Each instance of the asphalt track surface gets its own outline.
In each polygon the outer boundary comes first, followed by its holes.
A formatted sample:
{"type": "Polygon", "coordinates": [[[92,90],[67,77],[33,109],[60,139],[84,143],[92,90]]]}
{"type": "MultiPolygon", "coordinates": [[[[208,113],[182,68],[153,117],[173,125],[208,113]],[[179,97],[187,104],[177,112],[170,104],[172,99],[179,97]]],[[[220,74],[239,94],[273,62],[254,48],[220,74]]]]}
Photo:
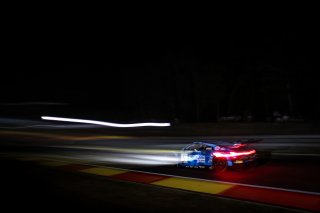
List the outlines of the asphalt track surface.
{"type": "MultiPolygon", "coordinates": [[[[93,135],[90,140],[48,141],[41,141],[41,139],[35,137],[28,140],[14,141],[7,139],[2,142],[2,150],[36,156],[49,157],[61,159],[71,159],[83,161],[87,163],[122,168],[165,174],[205,179],[256,185],[314,192],[320,192],[320,186],[319,182],[320,178],[320,138],[310,137],[295,138],[291,136],[286,137],[270,137],[264,136],[263,142],[251,146],[261,152],[270,152],[270,158],[266,159],[262,162],[251,166],[241,171],[236,171],[228,170],[222,173],[216,173],[208,171],[204,169],[178,168],[174,166],[175,158],[174,153],[179,151],[182,147],[201,138],[138,138],[114,139],[110,138],[102,139],[102,140],[93,135]]],[[[207,137],[200,141],[221,141],[221,138],[207,137]]],[[[231,141],[234,139],[226,138],[225,140],[231,141]]]]}
{"type": "Polygon", "coordinates": [[[2,174],[0,180],[0,184],[2,196],[1,202],[2,208],[12,212],[82,212],[121,212],[125,211],[136,212],[230,212],[254,212],[293,213],[310,212],[302,210],[262,204],[258,203],[212,196],[196,192],[153,186],[125,181],[121,181],[111,179],[101,176],[62,170],[52,167],[37,165],[31,162],[8,160],[1,158],[0,164],[2,169],[2,174]]]}
{"type": "Polygon", "coordinates": [[[123,168],[138,171],[143,171],[161,174],[227,182],[241,184],[245,184],[266,187],[274,187],[289,190],[300,191],[317,194],[320,193],[320,186],[319,182],[320,178],[320,136],[316,135],[288,135],[280,136],[272,135],[241,137],[242,138],[258,138],[263,139],[262,142],[252,145],[258,152],[271,154],[261,162],[249,166],[243,170],[239,171],[228,170],[222,173],[216,173],[202,169],[180,168],[175,167],[175,153],[179,151],[182,147],[194,141],[206,141],[210,142],[219,141],[234,141],[237,137],[164,137],[121,137],[109,135],[108,136],[92,134],[88,136],[76,136],[61,134],[61,132],[57,138],[57,134],[44,133],[36,134],[33,130],[31,134],[22,133],[17,131],[9,133],[3,131],[1,135],[1,152],[13,156],[36,156],[64,160],[66,159],[89,164],[107,166],[118,168],[123,168]]]}

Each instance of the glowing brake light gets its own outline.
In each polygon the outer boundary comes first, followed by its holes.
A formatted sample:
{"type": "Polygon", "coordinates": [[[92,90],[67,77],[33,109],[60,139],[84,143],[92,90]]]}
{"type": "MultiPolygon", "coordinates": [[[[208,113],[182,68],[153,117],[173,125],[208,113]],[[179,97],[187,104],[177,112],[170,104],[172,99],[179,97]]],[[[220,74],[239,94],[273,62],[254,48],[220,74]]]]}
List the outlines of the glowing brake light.
{"type": "Polygon", "coordinates": [[[250,155],[256,153],[256,151],[254,150],[249,150],[251,151],[243,152],[231,152],[227,153],[219,152],[215,152],[212,154],[216,157],[235,157],[239,156],[250,155]]]}

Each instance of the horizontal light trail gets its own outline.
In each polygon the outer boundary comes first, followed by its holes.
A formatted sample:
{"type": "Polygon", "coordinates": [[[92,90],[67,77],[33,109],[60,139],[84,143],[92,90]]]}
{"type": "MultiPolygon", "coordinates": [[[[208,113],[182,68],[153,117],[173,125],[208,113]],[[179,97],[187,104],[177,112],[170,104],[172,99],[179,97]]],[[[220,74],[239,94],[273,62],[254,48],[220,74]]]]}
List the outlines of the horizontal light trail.
{"type": "Polygon", "coordinates": [[[171,126],[171,124],[169,123],[140,123],[126,124],[122,124],[106,122],[91,120],[80,119],[68,118],[57,117],[45,116],[40,117],[44,120],[60,121],[69,122],[81,123],[92,124],[107,126],[123,128],[140,127],[164,127],[171,126]]]}
{"type": "Polygon", "coordinates": [[[213,155],[215,155],[217,157],[234,157],[239,156],[250,155],[256,153],[256,151],[254,150],[250,150],[252,151],[244,152],[232,152],[228,153],[218,152],[214,152],[213,155]]]}

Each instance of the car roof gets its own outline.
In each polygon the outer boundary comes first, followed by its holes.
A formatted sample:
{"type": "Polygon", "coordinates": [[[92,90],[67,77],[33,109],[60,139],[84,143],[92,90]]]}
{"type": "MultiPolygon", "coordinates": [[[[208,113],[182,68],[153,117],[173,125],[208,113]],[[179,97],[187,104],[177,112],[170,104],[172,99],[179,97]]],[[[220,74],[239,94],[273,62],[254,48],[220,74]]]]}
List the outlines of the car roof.
{"type": "Polygon", "coordinates": [[[201,144],[213,147],[217,146],[217,144],[205,142],[197,141],[192,143],[195,144],[201,144]]]}
{"type": "Polygon", "coordinates": [[[218,141],[208,142],[200,141],[196,141],[191,144],[202,144],[213,147],[218,146],[228,147],[233,145],[233,143],[232,142],[224,141],[218,141]]]}

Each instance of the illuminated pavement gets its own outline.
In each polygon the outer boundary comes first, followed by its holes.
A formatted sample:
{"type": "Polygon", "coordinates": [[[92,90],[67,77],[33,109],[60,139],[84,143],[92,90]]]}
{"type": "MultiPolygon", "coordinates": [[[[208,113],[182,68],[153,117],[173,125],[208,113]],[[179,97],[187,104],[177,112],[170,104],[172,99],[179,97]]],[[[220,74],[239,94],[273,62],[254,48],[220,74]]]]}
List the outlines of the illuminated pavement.
{"type": "Polygon", "coordinates": [[[119,212],[123,211],[138,212],[194,212],[198,211],[205,212],[261,212],[288,213],[309,212],[296,209],[275,206],[247,201],[242,200],[238,200],[189,191],[142,183],[132,182],[105,176],[82,172],[75,172],[78,170],[86,170],[91,167],[84,165],[63,165],[54,161],[24,160],[14,161],[1,158],[0,165],[2,169],[2,174],[0,178],[0,184],[2,196],[2,207],[11,211],[54,212],[66,211],[71,212],[119,212]]]}
{"type": "MultiPolygon", "coordinates": [[[[19,132],[2,131],[1,149],[3,155],[14,157],[36,157],[60,160],[60,163],[47,162],[47,166],[64,166],[64,161],[71,161],[76,163],[127,169],[153,173],[158,177],[169,176],[179,176],[214,181],[223,181],[223,187],[217,185],[210,191],[221,196],[230,197],[283,206],[311,210],[318,210],[319,204],[320,183],[319,185],[320,173],[319,163],[320,137],[314,136],[262,136],[265,141],[256,145],[256,149],[262,151],[269,151],[273,154],[269,160],[258,165],[252,166],[241,172],[232,171],[216,174],[212,172],[200,169],[176,168],[173,164],[175,158],[174,153],[190,142],[197,140],[218,140],[222,138],[210,137],[128,137],[105,135],[76,135],[51,133],[19,132]],[[275,187],[271,193],[261,192],[264,187],[275,187]],[[284,197],[288,197],[290,201],[280,201],[284,197]],[[288,191],[295,193],[292,197],[288,196],[288,191]],[[305,200],[302,205],[298,200],[305,200]],[[270,197],[277,198],[270,201],[270,197]],[[299,197],[301,192],[303,196],[299,197]],[[260,196],[251,196],[256,194],[260,196]],[[313,198],[306,199],[309,196],[313,198]]],[[[189,183],[172,181],[156,180],[152,177],[150,181],[156,185],[162,185],[182,189],[190,188],[189,183]]],[[[111,174],[124,179],[135,175],[111,174]]],[[[91,173],[99,173],[100,170],[91,170],[91,173]]],[[[207,191],[195,190],[201,192],[208,193],[207,191]]],[[[233,140],[232,136],[226,139],[233,140]]],[[[197,181],[200,185],[201,180],[197,181]]]]}
{"type": "Polygon", "coordinates": [[[150,184],[154,186],[158,186],[203,193],[220,197],[237,199],[260,203],[312,211],[319,211],[320,207],[319,198],[320,194],[300,191],[287,190],[268,187],[259,187],[251,185],[244,185],[224,182],[205,180],[190,178],[164,175],[153,173],[106,167],[102,166],[97,166],[85,164],[81,164],[70,161],[61,161],[37,158],[25,157],[21,157],[17,160],[35,163],[47,167],[54,167],[59,169],[62,171],[77,172],[96,175],[122,181],[146,184],[150,184]]]}

